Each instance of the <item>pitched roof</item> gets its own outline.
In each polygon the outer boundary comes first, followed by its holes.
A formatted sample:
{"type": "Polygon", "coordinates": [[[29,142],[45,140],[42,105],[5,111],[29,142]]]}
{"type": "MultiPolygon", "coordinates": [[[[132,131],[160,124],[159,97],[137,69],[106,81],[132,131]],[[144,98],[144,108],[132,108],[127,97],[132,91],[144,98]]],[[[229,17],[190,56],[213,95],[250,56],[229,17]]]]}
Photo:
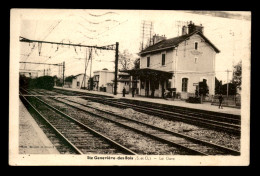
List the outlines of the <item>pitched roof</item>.
{"type": "Polygon", "coordinates": [[[124,72],[128,73],[132,76],[146,76],[148,77],[152,75],[153,76],[159,76],[168,77],[168,79],[172,79],[170,78],[174,75],[173,74],[172,72],[160,70],[148,68],[142,68],[140,69],[123,70],[119,72],[124,72]]]}
{"type": "Polygon", "coordinates": [[[199,31],[195,31],[195,32],[185,35],[184,35],[177,37],[164,40],[161,41],[141,51],[140,54],[151,53],[149,52],[159,51],[163,50],[177,47],[179,43],[183,42],[191,36],[195,34],[197,34],[201,36],[215,51],[215,52],[219,53],[220,51],[199,31]]]}
{"type": "MultiPolygon", "coordinates": [[[[84,73],[79,73],[81,74],[78,74],[72,77],[74,78],[74,79],[79,76],[82,75],[84,75],[84,73]]],[[[89,77],[87,74],[86,77],[89,77]]]]}

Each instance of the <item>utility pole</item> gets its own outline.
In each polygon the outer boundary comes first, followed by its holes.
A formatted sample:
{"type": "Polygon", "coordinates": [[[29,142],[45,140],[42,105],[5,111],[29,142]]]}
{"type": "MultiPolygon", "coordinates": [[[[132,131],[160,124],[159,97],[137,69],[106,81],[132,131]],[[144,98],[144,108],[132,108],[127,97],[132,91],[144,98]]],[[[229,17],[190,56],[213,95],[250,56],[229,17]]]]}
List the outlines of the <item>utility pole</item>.
{"type": "Polygon", "coordinates": [[[144,28],[145,22],[143,22],[142,33],[142,49],[143,51],[144,38],[144,28]]]}
{"type": "Polygon", "coordinates": [[[90,77],[91,79],[92,66],[92,50],[91,48],[91,52],[90,55],[91,53],[90,58],[91,59],[90,62],[91,60],[90,67],[90,77]]]}
{"type": "MultiPolygon", "coordinates": [[[[116,59],[115,68],[116,72],[115,74],[116,78],[115,80],[117,84],[117,78],[118,62],[118,48],[119,44],[120,43],[116,42],[116,49],[115,48],[115,44],[111,45],[101,46],[95,46],[85,45],[69,43],[63,43],[47,41],[33,40],[28,39],[20,36],[20,42],[32,43],[37,42],[40,47],[42,43],[47,44],[55,44],[65,46],[63,45],[78,47],[93,48],[103,50],[116,50],[116,59]]],[[[65,71],[65,60],[63,63],[63,85],[64,87],[65,79],[64,75],[65,71]]],[[[117,89],[117,85],[115,85],[115,89],[117,89]]],[[[40,55],[40,51],[39,49],[39,53],[40,55]]],[[[115,93],[116,95],[116,92],[115,93]]]]}
{"type": "Polygon", "coordinates": [[[65,70],[65,60],[63,63],[63,86],[64,88],[65,80],[65,76],[64,78],[65,70]]]}
{"type": "Polygon", "coordinates": [[[118,65],[118,59],[119,55],[118,57],[119,49],[119,44],[117,41],[116,43],[115,58],[115,74],[114,89],[114,95],[117,95],[117,79],[118,65]]]}
{"type": "Polygon", "coordinates": [[[180,21],[176,21],[175,24],[176,28],[177,26],[178,32],[178,37],[179,35],[179,28],[181,25],[180,26],[180,21]]]}
{"type": "MultiPolygon", "coordinates": [[[[84,88],[87,86],[85,85],[86,83],[85,84],[86,80],[86,75],[87,65],[87,61],[88,55],[87,54],[87,50],[86,48],[86,53],[85,66],[85,70],[83,78],[84,84],[84,88]]],[[[90,54],[89,52],[89,56],[90,58],[90,54]]],[[[81,87],[82,89],[82,84],[81,87]]]]}
{"type": "Polygon", "coordinates": [[[229,84],[228,82],[229,76],[229,72],[232,72],[227,69],[226,71],[227,73],[227,99],[228,97],[229,84]]]}
{"type": "Polygon", "coordinates": [[[152,34],[153,30],[152,32],[153,28],[153,22],[151,22],[150,31],[150,33],[149,46],[153,45],[152,44],[152,34]]]}

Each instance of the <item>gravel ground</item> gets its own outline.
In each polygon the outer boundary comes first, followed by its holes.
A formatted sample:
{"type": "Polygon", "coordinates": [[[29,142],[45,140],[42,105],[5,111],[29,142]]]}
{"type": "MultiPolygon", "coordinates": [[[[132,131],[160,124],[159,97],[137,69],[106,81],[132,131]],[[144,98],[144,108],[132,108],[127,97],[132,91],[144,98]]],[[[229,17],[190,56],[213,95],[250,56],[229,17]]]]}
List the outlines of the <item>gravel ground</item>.
{"type": "Polygon", "coordinates": [[[189,124],[182,122],[171,120],[169,120],[155,116],[153,116],[138,112],[130,108],[124,109],[117,108],[102,104],[89,101],[85,100],[81,98],[73,97],[69,98],[69,99],[88,105],[104,110],[113,112],[122,116],[141,121],[162,128],[187,135],[204,140],[210,142],[225,146],[232,149],[240,151],[240,138],[241,137],[230,134],[224,132],[220,132],[189,124]]]}
{"type": "MultiPolygon", "coordinates": [[[[220,132],[201,127],[200,127],[182,122],[171,120],[164,119],[156,116],[153,116],[138,112],[130,108],[124,109],[113,107],[110,106],[85,100],[85,99],[74,97],[69,98],[69,99],[95,107],[103,110],[110,111],[123,116],[133,119],[137,120],[153,125],[169,130],[187,135],[204,140],[210,142],[225,146],[232,149],[240,151],[240,137],[235,135],[229,134],[224,132],[220,132]]],[[[53,94],[53,92],[49,91],[46,92],[53,94]]],[[[41,90],[44,91],[46,90],[41,90]]]]}
{"type": "Polygon", "coordinates": [[[103,120],[97,117],[90,116],[82,111],[78,111],[73,108],[63,104],[64,103],[55,102],[52,100],[48,98],[44,98],[44,100],[49,102],[51,104],[58,109],[71,116],[77,119],[85,124],[90,126],[97,131],[98,131],[121,144],[129,148],[135,152],[139,154],[163,155],[181,155],[188,154],[178,149],[173,147],[169,147],[169,145],[156,141],[144,136],[137,133],[114,124],[114,123],[103,120]]]}

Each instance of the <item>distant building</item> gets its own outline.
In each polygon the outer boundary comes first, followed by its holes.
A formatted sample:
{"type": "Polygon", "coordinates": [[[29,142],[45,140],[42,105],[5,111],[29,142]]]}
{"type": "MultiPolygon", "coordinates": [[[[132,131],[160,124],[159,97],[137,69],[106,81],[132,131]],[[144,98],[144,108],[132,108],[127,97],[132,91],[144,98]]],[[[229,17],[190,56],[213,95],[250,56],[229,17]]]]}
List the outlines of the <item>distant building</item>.
{"type": "Polygon", "coordinates": [[[196,88],[196,84],[204,80],[207,84],[209,88],[209,94],[214,96],[215,82],[215,55],[220,52],[203,34],[203,26],[197,26],[190,22],[190,24],[182,28],[182,35],[174,38],[168,39],[164,36],[157,35],[153,36],[153,44],[140,52],[140,69],[136,69],[124,71],[128,73],[132,76],[138,78],[138,91],[140,95],[145,96],[163,97],[166,89],[174,90],[180,95],[182,99],[187,99],[190,93],[194,95],[196,88]]]}
{"type": "Polygon", "coordinates": [[[130,80],[131,82],[130,75],[127,73],[120,73],[119,71],[118,76],[118,81],[117,79],[118,83],[117,90],[118,92],[116,93],[122,93],[123,91],[124,86],[126,90],[126,93],[129,93],[130,85],[130,80]]]}
{"type": "Polygon", "coordinates": [[[113,83],[114,77],[114,72],[112,71],[107,70],[109,69],[105,69],[101,70],[92,72],[94,73],[93,82],[93,90],[100,91],[104,91],[104,89],[106,89],[108,83],[113,83]]]}
{"type": "MultiPolygon", "coordinates": [[[[110,93],[114,93],[114,82],[115,76],[114,71],[109,71],[108,69],[104,69],[99,71],[94,71],[94,75],[93,80],[94,87],[93,90],[100,91],[104,91],[110,93]]],[[[122,93],[124,86],[126,90],[126,93],[129,93],[130,85],[130,75],[127,73],[120,73],[119,71],[118,75],[117,84],[117,93],[122,93]]]]}
{"type": "Polygon", "coordinates": [[[85,88],[87,89],[88,88],[88,84],[89,76],[86,75],[85,81],[84,79],[83,81],[84,77],[84,73],[76,75],[75,75],[72,80],[71,87],[72,88],[76,89],[85,88]]]}

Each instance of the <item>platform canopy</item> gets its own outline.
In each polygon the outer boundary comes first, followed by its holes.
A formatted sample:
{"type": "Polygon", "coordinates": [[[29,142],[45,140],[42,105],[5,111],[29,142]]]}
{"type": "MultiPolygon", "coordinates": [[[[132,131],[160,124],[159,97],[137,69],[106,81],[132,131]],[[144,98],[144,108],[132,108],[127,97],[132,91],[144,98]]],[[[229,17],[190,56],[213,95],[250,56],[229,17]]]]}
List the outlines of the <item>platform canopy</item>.
{"type": "Polygon", "coordinates": [[[147,68],[143,68],[141,69],[124,70],[120,70],[120,72],[123,72],[128,73],[132,76],[133,76],[146,79],[171,79],[173,75],[173,73],[171,72],[164,71],[160,70],[158,70],[147,68]]]}

